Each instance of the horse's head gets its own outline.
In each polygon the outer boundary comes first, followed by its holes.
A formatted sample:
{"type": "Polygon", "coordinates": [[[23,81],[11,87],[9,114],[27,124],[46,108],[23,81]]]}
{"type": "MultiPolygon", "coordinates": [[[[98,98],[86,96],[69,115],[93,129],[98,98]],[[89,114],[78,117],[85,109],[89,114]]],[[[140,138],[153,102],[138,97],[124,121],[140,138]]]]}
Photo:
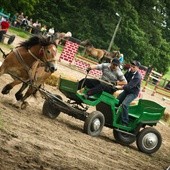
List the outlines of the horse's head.
{"type": "Polygon", "coordinates": [[[92,47],[93,46],[90,41],[91,40],[87,39],[85,40],[81,42],[80,41],[80,45],[84,46],[85,47],[92,47]]]}
{"type": "Polygon", "coordinates": [[[20,42],[20,46],[25,47],[33,58],[42,62],[43,62],[43,65],[45,65],[45,70],[48,72],[53,72],[57,70],[56,62],[57,58],[56,59],[57,50],[55,41],[49,37],[38,36],[34,36],[21,43],[20,42]]]}
{"type": "Polygon", "coordinates": [[[105,57],[112,59],[116,57],[119,58],[120,52],[118,51],[109,52],[105,51],[105,57]]]}
{"type": "Polygon", "coordinates": [[[43,46],[40,50],[39,53],[42,57],[42,61],[45,63],[45,70],[46,72],[50,72],[52,73],[57,70],[57,64],[56,66],[57,56],[56,58],[57,53],[57,49],[55,45],[53,44],[51,44],[47,46],[43,46]]]}

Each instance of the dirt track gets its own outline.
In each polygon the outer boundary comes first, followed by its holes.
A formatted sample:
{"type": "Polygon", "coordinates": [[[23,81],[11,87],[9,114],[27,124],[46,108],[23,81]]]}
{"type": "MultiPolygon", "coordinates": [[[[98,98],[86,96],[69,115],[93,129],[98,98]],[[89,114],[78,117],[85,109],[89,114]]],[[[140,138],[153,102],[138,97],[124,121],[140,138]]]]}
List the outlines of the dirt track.
{"type": "MultiPolygon", "coordinates": [[[[93,170],[96,169],[105,170],[109,169],[118,170],[122,170],[126,169],[133,170],[165,170],[170,164],[170,128],[166,123],[160,124],[156,127],[162,135],[163,139],[162,145],[158,152],[150,156],[142,153],[138,151],[135,143],[127,147],[121,145],[115,142],[111,129],[105,127],[99,137],[92,137],[83,133],[83,122],[61,113],[57,119],[51,120],[42,115],[42,111],[43,99],[39,97],[37,100],[30,99],[30,106],[25,110],[16,109],[11,105],[14,101],[14,95],[18,88],[16,86],[9,95],[4,96],[0,94],[1,101],[0,104],[0,120],[1,124],[0,133],[0,170],[42,170],[75,169],[82,169],[80,170],[89,169],[93,170]]],[[[69,73],[75,75],[77,79],[81,78],[83,75],[75,71],[72,71],[68,68],[58,64],[58,73],[69,73]]],[[[7,75],[2,75],[0,83],[0,89],[12,79],[7,75]]],[[[61,94],[56,88],[46,85],[46,89],[47,89],[55,94],[61,94]]],[[[152,98],[148,92],[142,97],[151,99],[161,100],[160,96],[152,98]]],[[[169,110],[169,104],[167,104],[169,110]]]]}

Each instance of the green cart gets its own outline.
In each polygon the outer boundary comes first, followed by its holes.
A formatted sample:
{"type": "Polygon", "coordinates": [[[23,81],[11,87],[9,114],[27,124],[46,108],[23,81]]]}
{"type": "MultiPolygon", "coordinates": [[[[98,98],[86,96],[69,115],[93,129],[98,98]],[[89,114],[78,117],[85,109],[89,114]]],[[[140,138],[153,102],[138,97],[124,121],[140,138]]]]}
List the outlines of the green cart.
{"type": "Polygon", "coordinates": [[[60,81],[59,90],[69,99],[64,102],[61,96],[52,94],[46,91],[41,89],[41,91],[46,97],[42,110],[43,114],[50,118],[54,119],[62,112],[74,117],[80,120],[84,121],[84,132],[92,136],[97,136],[101,133],[103,126],[105,126],[113,129],[113,133],[115,140],[119,143],[123,145],[129,145],[136,141],[137,146],[139,150],[145,153],[150,154],[154,153],[160,148],[162,141],[161,134],[152,126],[155,126],[164,114],[165,107],[163,107],[157,103],[152,101],[140,99],[137,105],[129,106],[129,117],[130,121],[128,126],[123,126],[121,123],[121,107],[117,108],[118,100],[112,95],[105,92],[93,96],[93,99],[87,99],[83,96],[85,95],[87,90],[86,88],[80,91],[77,90],[78,86],[78,82],[73,81],[65,78],[61,78],[60,81]],[[87,112],[89,106],[93,106],[97,109],[91,113],[87,112]]]}

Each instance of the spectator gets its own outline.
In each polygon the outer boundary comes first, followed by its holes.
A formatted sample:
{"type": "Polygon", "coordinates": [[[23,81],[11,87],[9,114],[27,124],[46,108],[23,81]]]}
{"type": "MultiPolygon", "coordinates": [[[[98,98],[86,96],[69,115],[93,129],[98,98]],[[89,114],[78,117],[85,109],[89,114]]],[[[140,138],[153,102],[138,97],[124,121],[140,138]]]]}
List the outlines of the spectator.
{"type": "Polygon", "coordinates": [[[121,52],[118,57],[120,62],[120,69],[123,69],[124,56],[121,52]]]}
{"type": "Polygon", "coordinates": [[[31,17],[28,21],[28,24],[26,30],[31,33],[32,32],[33,24],[32,18],[31,17]]]}
{"type": "Polygon", "coordinates": [[[16,15],[15,13],[11,19],[11,24],[14,26],[16,26],[16,21],[18,17],[19,14],[17,12],[16,15]]]}
{"type": "Polygon", "coordinates": [[[88,68],[87,71],[92,70],[90,69],[95,69],[102,70],[103,74],[101,79],[104,81],[102,81],[95,79],[85,79],[80,80],[78,89],[80,89],[85,86],[89,89],[86,97],[89,98],[95,94],[99,93],[99,95],[103,91],[113,94],[115,91],[115,89],[113,85],[119,85],[121,86],[126,84],[127,83],[125,78],[122,72],[119,67],[120,63],[118,59],[119,58],[114,58],[111,63],[104,63],[96,65],[94,65],[88,68]],[[111,84],[108,84],[109,83],[111,84]]]}
{"type": "Polygon", "coordinates": [[[18,15],[18,18],[16,20],[16,27],[20,27],[23,19],[24,19],[24,15],[22,11],[20,15],[18,15]]]}
{"type": "Polygon", "coordinates": [[[6,17],[5,19],[2,15],[0,22],[1,24],[2,21],[6,21],[6,17]]]}
{"type": "Polygon", "coordinates": [[[0,23],[1,28],[0,26],[0,43],[2,41],[4,33],[5,35],[7,31],[10,26],[8,19],[6,19],[4,20],[0,23]]]}
{"type": "Polygon", "coordinates": [[[25,17],[24,18],[21,23],[21,29],[22,27],[25,31],[28,25],[28,16],[27,16],[25,17]]]}
{"type": "Polygon", "coordinates": [[[139,72],[138,71],[140,66],[140,62],[136,61],[132,61],[131,64],[131,68],[125,73],[125,77],[128,83],[122,87],[117,87],[121,90],[123,90],[123,91],[118,97],[119,102],[118,107],[119,105],[122,109],[121,117],[122,123],[123,125],[127,126],[129,122],[128,109],[128,108],[130,104],[138,95],[140,91],[141,82],[142,78],[139,72]]]}
{"type": "Polygon", "coordinates": [[[120,64],[122,65],[124,61],[124,55],[121,53],[120,52],[118,59],[119,57],[120,64]]]}
{"type": "Polygon", "coordinates": [[[54,35],[55,31],[54,28],[51,28],[48,30],[47,37],[53,36],[51,35],[54,35]]]}
{"type": "Polygon", "coordinates": [[[45,35],[47,30],[47,26],[45,24],[41,29],[41,34],[44,35],[45,35]]]}
{"type": "Polygon", "coordinates": [[[35,34],[39,34],[39,33],[41,29],[41,25],[38,21],[38,19],[34,24],[33,22],[32,32],[31,33],[35,34]]]}

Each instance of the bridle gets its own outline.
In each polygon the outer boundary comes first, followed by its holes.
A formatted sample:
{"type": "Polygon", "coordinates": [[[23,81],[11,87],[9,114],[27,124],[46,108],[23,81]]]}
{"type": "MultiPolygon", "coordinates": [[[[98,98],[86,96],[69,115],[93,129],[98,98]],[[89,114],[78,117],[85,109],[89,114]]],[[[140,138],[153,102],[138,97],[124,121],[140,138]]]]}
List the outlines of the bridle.
{"type": "MultiPolygon", "coordinates": [[[[42,46],[39,51],[39,54],[43,56],[44,58],[44,60],[39,58],[34,54],[33,53],[30,49],[28,49],[28,53],[35,59],[35,62],[33,62],[34,64],[37,60],[37,63],[38,61],[37,68],[39,64],[39,66],[43,66],[45,67],[49,65],[47,64],[51,61],[48,61],[47,57],[47,53],[45,51],[44,46],[42,46]]],[[[23,66],[24,66],[24,67],[28,74],[29,74],[29,73],[32,68],[33,64],[30,66],[25,62],[22,56],[19,51],[20,50],[14,49],[13,52],[14,52],[17,59],[19,63],[23,66]]]]}
{"type": "Polygon", "coordinates": [[[45,64],[45,63],[50,61],[47,60],[47,53],[46,55],[44,47],[43,45],[39,51],[39,54],[44,56],[44,59],[46,60],[43,60],[39,58],[34,54],[32,53],[30,49],[28,49],[28,53],[35,59],[38,61],[40,61],[45,64]]]}

